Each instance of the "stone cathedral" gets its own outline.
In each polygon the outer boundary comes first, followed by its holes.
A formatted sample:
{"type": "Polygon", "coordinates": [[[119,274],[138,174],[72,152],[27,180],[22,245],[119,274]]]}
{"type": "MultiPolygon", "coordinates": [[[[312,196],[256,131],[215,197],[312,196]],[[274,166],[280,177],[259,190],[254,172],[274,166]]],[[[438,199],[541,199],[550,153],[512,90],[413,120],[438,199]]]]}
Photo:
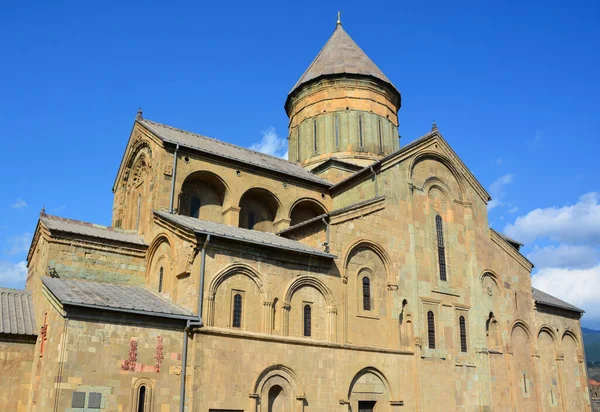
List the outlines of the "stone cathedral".
{"type": "Polygon", "coordinates": [[[284,106],[289,119],[289,161],[146,119],[141,111],[137,114],[113,186],[114,198],[111,227],[41,213],[28,255],[26,290],[0,289],[0,406],[6,411],[242,412],[590,411],[580,323],[582,310],[531,287],[532,264],[519,251],[522,244],[488,227],[487,203],[491,197],[440,134],[437,126],[412,142],[401,146],[398,132],[399,90],[354,42],[339,21],[331,37],[288,94],[284,106]]]}

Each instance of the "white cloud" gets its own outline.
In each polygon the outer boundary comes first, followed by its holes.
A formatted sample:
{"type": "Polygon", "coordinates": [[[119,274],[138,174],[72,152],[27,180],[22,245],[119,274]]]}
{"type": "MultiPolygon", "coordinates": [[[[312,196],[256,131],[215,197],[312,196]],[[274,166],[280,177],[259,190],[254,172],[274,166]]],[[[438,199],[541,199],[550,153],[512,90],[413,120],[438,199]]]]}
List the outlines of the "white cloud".
{"type": "Polygon", "coordinates": [[[513,206],[509,209],[509,213],[514,213],[518,212],[519,208],[518,206],[513,206]]]}
{"type": "Polygon", "coordinates": [[[11,204],[11,208],[16,209],[21,209],[27,207],[27,203],[22,199],[21,198],[17,198],[14,203],[11,204]]]}
{"type": "Polygon", "coordinates": [[[270,155],[280,157],[287,158],[287,139],[278,137],[276,131],[273,127],[269,127],[269,128],[261,132],[262,136],[261,140],[251,145],[249,149],[253,150],[270,155]]]}
{"type": "Polygon", "coordinates": [[[8,246],[7,253],[12,256],[23,253],[28,251],[31,243],[32,238],[32,234],[28,232],[10,237],[7,241],[8,246]]]}
{"type": "Polygon", "coordinates": [[[0,287],[18,288],[22,288],[24,287],[27,274],[27,267],[25,261],[21,261],[17,263],[13,263],[4,261],[0,261],[0,287]]]}
{"type": "Polygon", "coordinates": [[[533,249],[526,257],[538,268],[554,268],[583,269],[592,267],[599,264],[600,256],[600,250],[590,246],[582,245],[575,245],[561,244],[557,246],[553,245],[542,247],[535,245],[533,249]]]}
{"type": "Polygon", "coordinates": [[[538,238],[548,238],[556,242],[583,243],[600,245],[600,193],[592,192],[581,196],[577,203],[559,208],[555,207],[536,209],[523,216],[519,216],[513,224],[509,224],[504,227],[504,233],[523,242],[530,242],[538,238]]]}
{"type": "Polygon", "coordinates": [[[514,174],[507,174],[497,179],[490,185],[489,190],[490,195],[492,199],[488,204],[488,211],[493,209],[503,204],[503,199],[505,196],[505,187],[509,184],[514,180],[514,174]]]}
{"type": "Polygon", "coordinates": [[[587,269],[570,269],[548,268],[539,270],[532,278],[532,285],[541,290],[578,307],[586,311],[583,321],[586,325],[596,328],[600,327],[600,299],[598,298],[600,289],[600,264],[587,269]]]}

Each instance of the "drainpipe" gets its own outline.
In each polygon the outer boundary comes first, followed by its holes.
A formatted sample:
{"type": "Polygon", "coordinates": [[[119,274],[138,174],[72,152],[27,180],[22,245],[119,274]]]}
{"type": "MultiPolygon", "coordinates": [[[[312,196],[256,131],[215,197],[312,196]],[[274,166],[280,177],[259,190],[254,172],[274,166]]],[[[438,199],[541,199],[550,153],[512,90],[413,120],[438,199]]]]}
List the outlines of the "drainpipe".
{"type": "Polygon", "coordinates": [[[375,197],[378,197],[379,195],[378,186],[378,182],[377,175],[373,169],[373,167],[370,167],[370,171],[373,173],[375,184],[375,197]]]}
{"type": "Polygon", "coordinates": [[[184,412],[185,408],[185,387],[187,364],[188,342],[188,333],[192,332],[192,328],[196,326],[199,327],[203,326],[202,317],[202,313],[204,290],[205,267],[206,257],[206,250],[212,236],[208,234],[202,247],[200,269],[200,284],[198,308],[198,314],[199,322],[188,320],[184,331],[182,357],[181,383],[180,390],[180,412],[184,412]]]}
{"type": "Polygon", "coordinates": [[[174,153],[173,163],[172,178],[171,188],[170,199],[169,213],[172,214],[173,212],[174,201],[175,187],[176,174],[177,164],[177,157],[179,149],[179,144],[177,144],[174,153]]]}
{"type": "Polygon", "coordinates": [[[329,253],[330,247],[330,224],[324,219],[326,218],[322,218],[322,222],[326,225],[326,233],[325,252],[328,253],[329,253]]]}
{"type": "Polygon", "coordinates": [[[201,256],[200,280],[200,292],[198,304],[198,318],[202,319],[203,300],[204,292],[205,268],[206,254],[206,250],[211,238],[211,234],[208,234],[204,243],[202,247],[201,256]]]}

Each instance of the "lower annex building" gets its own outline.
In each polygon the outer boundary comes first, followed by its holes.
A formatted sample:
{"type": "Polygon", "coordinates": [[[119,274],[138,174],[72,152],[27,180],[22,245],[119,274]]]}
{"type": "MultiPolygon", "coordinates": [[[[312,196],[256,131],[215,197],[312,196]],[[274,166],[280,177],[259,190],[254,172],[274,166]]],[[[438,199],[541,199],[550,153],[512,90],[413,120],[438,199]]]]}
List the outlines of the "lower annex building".
{"type": "Polygon", "coordinates": [[[0,406],[7,411],[120,411],[143,412],[192,411],[230,412],[373,411],[590,411],[580,326],[582,310],[531,287],[532,264],[519,252],[521,244],[488,227],[487,205],[490,196],[436,129],[402,147],[397,132],[401,93],[345,32],[339,21],[332,36],[287,96],[285,107],[289,120],[289,162],[146,119],[138,112],[113,186],[114,198],[111,228],[41,213],[28,256],[26,290],[0,289],[0,406]]]}

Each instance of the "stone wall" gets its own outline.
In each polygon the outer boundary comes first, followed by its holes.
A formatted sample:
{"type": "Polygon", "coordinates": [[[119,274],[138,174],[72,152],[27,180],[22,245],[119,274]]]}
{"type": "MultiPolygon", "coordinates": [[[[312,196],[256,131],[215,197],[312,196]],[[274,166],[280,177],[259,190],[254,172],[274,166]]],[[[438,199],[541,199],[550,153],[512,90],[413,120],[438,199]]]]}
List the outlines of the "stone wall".
{"type": "Polygon", "coordinates": [[[2,389],[0,392],[0,405],[4,411],[27,411],[27,400],[31,382],[31,372],[35,346],[35,338],[31,341],[20,341],[10,340],[0,337],[0,386],[2,389]]]}

